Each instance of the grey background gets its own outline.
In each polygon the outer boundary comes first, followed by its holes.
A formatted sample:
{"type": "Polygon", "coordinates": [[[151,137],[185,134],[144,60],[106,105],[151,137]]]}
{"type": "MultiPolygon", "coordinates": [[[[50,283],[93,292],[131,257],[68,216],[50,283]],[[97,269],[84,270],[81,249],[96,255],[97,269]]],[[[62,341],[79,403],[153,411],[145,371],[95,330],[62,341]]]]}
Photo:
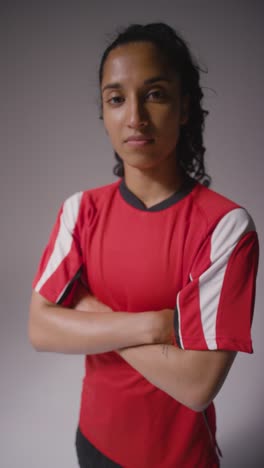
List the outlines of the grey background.
{"type": "MultiPolygon", "coordinates": [[[[112,174],[114,159],[101,122],[98,117],[97,71],[101,54],[117,26],[125,26],[132,22],[165,21],[180,31],[191,46],[201,65],[209,68],[209,73],[202,76],[202,83],[205,88],[205,106],[210,112],[207,122],[205,137],[207,167],[213,178],[213,188],[245,206],[253,216],[258,229],[261,246],[263,239],[263,77],[263,3],[259,1],[156,1],[143,4],[143,0],[123,1],[2,1],[0,9],[1,123],[1,259],[0,396],[0,465],[4,468],[73,468],[77,466],[74,448],[84,357],[35,353],[27,341],[27,321],[32,279],[59,207],[65,198],[76,191],[110,183],[117,179],[112,174]]],[[[263,439],[264,405],[263,347],[262,338],[264,326],[263,305],[263,264],[260,262],[254,324],[252,332],[255,352],[252,356],[241,353],[237,358],[229,376],[216,402],[218,417],[218,440],[224,454],[222,467],[264,467],[263,439]]]]}

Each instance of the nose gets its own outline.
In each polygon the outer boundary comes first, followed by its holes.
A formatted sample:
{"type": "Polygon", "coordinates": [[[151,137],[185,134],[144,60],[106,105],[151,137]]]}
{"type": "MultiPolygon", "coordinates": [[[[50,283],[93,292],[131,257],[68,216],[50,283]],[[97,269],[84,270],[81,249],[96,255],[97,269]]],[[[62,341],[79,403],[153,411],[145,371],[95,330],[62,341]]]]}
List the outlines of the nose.
{"type": "Polygon", "coordinates": [[[128,110],[127,108],[128,118],[127,116],[128,127],[134,129],[139,129],[145,127],[149,124],[149,117],[146,109],[144,105],[144,102],[139,98],[135,98],[128,102],[128,110]]]}

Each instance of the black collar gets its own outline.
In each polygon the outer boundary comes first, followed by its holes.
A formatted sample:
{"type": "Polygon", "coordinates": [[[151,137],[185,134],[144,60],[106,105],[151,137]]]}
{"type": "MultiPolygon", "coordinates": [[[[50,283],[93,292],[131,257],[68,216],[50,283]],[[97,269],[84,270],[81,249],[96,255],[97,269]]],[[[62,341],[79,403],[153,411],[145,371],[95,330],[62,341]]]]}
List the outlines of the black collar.
{"type": "Polygon", "coordinates": [[[170,207],[181,200],[192,191],[193,187],[198,183],[193,179],[187,176],[184,182],[179,191],[176,192],[166,199],[148,208],[144,204],[134,193],[130,191],[125,182],[123,177],[119,186],[120,193],[123,198],[127,203],[140,210],[153,212],[154,211],[160,211],[170,207]]]}

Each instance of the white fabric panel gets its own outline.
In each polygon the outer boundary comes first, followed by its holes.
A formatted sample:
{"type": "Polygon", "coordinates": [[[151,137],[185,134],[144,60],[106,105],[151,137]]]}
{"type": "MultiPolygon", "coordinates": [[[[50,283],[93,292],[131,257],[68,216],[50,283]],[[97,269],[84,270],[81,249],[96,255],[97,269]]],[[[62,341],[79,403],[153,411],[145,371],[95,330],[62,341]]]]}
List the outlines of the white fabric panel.
{"type": "Polygon", "coordinates": [[[200,301],[201,318],[204,334],[208,349],[217,349],[216,336],[216,324],[218,307],[224,278],[227,265],[230,257],[238,242],[246,233],[255,229],[254,223],[246,211],[241,208],[237,208],[225,215],[218,224],[213,233],[211,241],[211,267],[203,273],[199,279],[200,301]]]}
{"type": "Polygon", "coordinates": [[[181,326],[181,318],[180,307],[179,300],[180,292],[177,296],[177,303],[178,319],[178,331],[180,343],[180,346],[183,350],[184,348],[182,339],[181,326]]]}
{"type": "Polygon", "coordinates": [[[80,204],[83,192],[78,192],[66,200],[63,206],[63,210],[60,219],[60,227],[58,233],[57,238],[55,242],[54,249],[47,264],[45,269],[35,288],[38,293],[44,284],[48,279],[56,270],[61,263],[68,254],[71,248],[73,239],[72,238],[72,234],[75,227],[79,212],[80,204]]]}

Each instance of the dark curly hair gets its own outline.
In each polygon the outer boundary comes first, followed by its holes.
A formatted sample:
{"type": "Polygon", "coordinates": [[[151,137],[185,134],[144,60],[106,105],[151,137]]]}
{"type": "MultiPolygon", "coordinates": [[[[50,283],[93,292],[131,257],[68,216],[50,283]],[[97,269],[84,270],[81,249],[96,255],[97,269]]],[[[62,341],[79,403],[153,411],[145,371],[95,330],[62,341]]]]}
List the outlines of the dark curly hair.
{"type": "MultiPolygon", "coordinates": [[[[179,162],[185,173],[207,186],[210,185],[211,177],[205,172],[204,159],[205,148],[203,144],[203,139],[204,121],[209,111],[202,109],[202,103],[203,93],[200,84],[200,75],[201,69],[192,55],[186,43],[174,29],[166,24],[162,23],[151,23],[145,25],[133,24],[128,27],[119,33],[116,38],[106,49],[102,57],[99,69],[99,81],[101,86],[103,75],[103,71],[105,62],[110,52],[117,47],[121,45],[133,42],[151,42],[159,49],[167,60],[172,69],[176,71],[181,83],[181,94],[189,96],[189,115],[188,122],[182,126],[177,147],[177,157],[179,162]]],[[[113,170],[114,174],[120,177],[124,177],[124,172],[123,161],[115,151],[117,162],[113,170]]],[[[102,111],[100,117],[102,120],[102,111]]]]}

